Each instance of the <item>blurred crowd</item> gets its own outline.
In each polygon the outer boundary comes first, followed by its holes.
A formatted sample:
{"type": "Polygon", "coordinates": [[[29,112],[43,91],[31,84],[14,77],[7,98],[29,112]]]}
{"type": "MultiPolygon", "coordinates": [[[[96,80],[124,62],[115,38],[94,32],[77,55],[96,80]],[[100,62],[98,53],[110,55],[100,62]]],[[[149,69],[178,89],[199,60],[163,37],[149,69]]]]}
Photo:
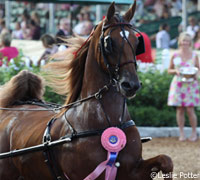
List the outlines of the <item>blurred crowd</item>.
{"type": "MultiPolygon", "coordinates": [[[[47,23],[43,26],[41,26],[41,19],[38,12],[36,10],[30,11],[29,10],[32,6],[27,9],[24,9],[22,13],[16,20],[13,27],[11,29],[7,29],[4,16],[4,12],[1,11],[0,16],[0,47],[1,49],[5,48],[3,40],[6,36],[6,39],[10,41],[6,46],[6,50],[11,52],[9,53],[12,54],[11,51],[14,47],[11,48],[11,41],[12,39],[29,40],[41,40],[42,44],[45,49],[45,51],[39,59],[37,64],[40,65],[42,60],[48,60],[49,55],[56,53],[57,51],[61,51],[67,48],[63,40],[65,38],[72,35],[78,35],[84,37],[88,37],[93,28],[93,22],[91,14],[90,8],[86,6],[83,7],[75,6],[75,9],[79,8],[79,12],[73,20],[69,13],[66,17],[62,17],[57,21],[56,26],[55,33],[49,33],[49,19],[47,18],[45,22],[47,23]],[[72,20],[76,22],[72,29],[72,20]]],[[[5,53],[0,52],[1,56],[0,58],[2,59],[2,56],[6,56],[8,62],[12,58],[17,57],[18,53],[13,54],[12,57],[8,57],[5,53]]],[[[61,11],[64,10],[69,11],[70,5],[63,5],[58,7],[61,8],[57,10],[61,11]]],[[[47,9],[46,4],[37,4],[35,9],[41,8],[39,9],[47,9]]],[[[0,67],[2,63],[0,59],[0,67]]]]}
{"type": "MultiPolygon", "coordinates": [[[[161,49],[168,49],[173,47],[177,47],[177,36],[175,39],[171,39],[170,36],[169,32],[170,30],[170,25],[166,23],[162,23],[159,28],[159,32],[157,33],[155,39],[156,37],[156,48],[161,49]]],[[[200,50],[200,27],[198,23],[198,21],[195,16],[190,16],[188,19],[188,25],[186,28],[186,32],[192,37],[193,43],[193,48],[197,50],[200,50]]],[[[180,24],[179,27],[177,27],[179,31],[180,34],[183,30],[182,24],[180,24]]]]}
{"type": "MultiPolygon", "coordinates": [[[[96,14],[94,6],[87,6],[64,4],[56,4],[55,7],[55,32],[52,34],[49,33],[49,8],[48,4],[38,3],[12,2],[13,6],[11,12],[12,16],[10,29],[7,29],[5,21],[5,8],[3,4],[0,4],[0,38],[1,40],[0,47],[4,48],[3,39],[5,35],[10,41],[9,46],[11,46],[11,39],[41,40],[45,50],[41,57],[38,61],[38,65],[40,65],[42,59],[47,60],[49,55],[67,48],[63,43],[63,38],[73,35],[79,35],[84,37],[88,37],[94,26],[96,18],[96,14]],[[19,11],[16,10],[18,6],[19,11]]],[[[137,26],[156,20],[167,19],[173,16],[180,16],[182,11],[182,0],[137,0],[137,7],[135,16],[131,23],[137,26]]],[[[158,32],[154,35],[150,37],[144,32],[143,33],[146,42],[151,50],[151,44],[150,40],[154,40],[156,43],[156,48],[162,49],[174,47],[177,47],[177,39],[171,39],[169,34],[170,26],[169,24],[161,24],[158,32]]],[[[187,31],[192,37],[195,42],[193,46],[197,49],[200,49],[200,30],[198,20],[194,17],[189,17],[187,31]]],[[[197,0],[192,0],[187,2],[187,6],[190,12],[193,12],[197,10],[197,0]]],[[[146,62],[153,61],[151,55],[143,61],[146,62]]],[[[123,11],[123,6],[117,6],[119,12],[123,11]]],[[[181,23],[179,27],[179,32],[183,31],[181,23]]]]}
{"type": "MultiPolygon", "coordinates": [[[[49,8],[48,4],[40,3],[35,4],[33,3],[12,2],[11,13],[12,16],[11,21],[11,31],[14,31],[12,37],[18,39],[29,39],[38,40],[42,34],[49,32],[49,8]]],[[[60,19],[66,18],[69,25],[67,34],[75,33],[80,35],[87,36],[91,30],[96,19],[96,9],[91,6],[74,5],[66,4],[55,4],[55,23],[58,32],[60,25],[61,27],[64,21],[60,19]],[[73,25],[73,30],[70,29],[70,25],[73,25]],[[73,12],[73,17],[71,16],[71,12],[73,12]]],[[[173,16],[181,16],[182,10],[182,0],[137,0],[137,7],[135,15],[133,22],[137,27],[144,23],[148,23],[152,21],[163,19],[167,19],[173,16]]],[[[3,4],[0,4],[0,31],[5,28],[5,8],[3,4]]],[[[197,0],[189,0],[187,4],[188,13],[192,12],[197,11],[197,0]]],[[[124,9],[119,4],[118,8],[120,11],[124,9]]]]}
{"type": "MultiPolygon", "coordinates": [[[[149,21],[151,21],[163,19],[167,19],[171,17],[177,16],[181,16],[182,10],[182,0],[141,0],[137,0],[137,5],[138,3],[137,10],[137,16],[135,20],[137,26],[138,26],[145,23],[149,23],[149,21]]],[[[196,11],[197,11],[197,5],[198,1],[196,0],[189,0],[191,1],[187,1],[187,7],[188,13],[190,13],[196,11]]]]}
{"type": "MultiPolygon", "coordinates": [[[[48,26],[42,27],[41,26],[40,17],[37,11],[32,11],[30,15],[29,11],[26,8],[21,15],[21,16],[19,21],[14,22],[14,26],[11,30],[6,28],[5,20],[4,18],[0,18],[0,34],[2,34],[6,32],[10,32],[12,34],[12,38],[17,39],[35,40],[39,40],[41,36],[49,31],[48,26]]],[[[58,20],[58,22],[56,28],[56,36],[67,36],[73,34],[77,34],[83,36],[88,36],[90,33],[93,27],[93,23],[90,17],[90,12],[84,11],[84,10],[77,14],[77,22],[73,29],[71,29],[71,21],[70,17],[64,17],[58,20]]],[[[48,20],[47,21],[49,24],[48,20]]]]}

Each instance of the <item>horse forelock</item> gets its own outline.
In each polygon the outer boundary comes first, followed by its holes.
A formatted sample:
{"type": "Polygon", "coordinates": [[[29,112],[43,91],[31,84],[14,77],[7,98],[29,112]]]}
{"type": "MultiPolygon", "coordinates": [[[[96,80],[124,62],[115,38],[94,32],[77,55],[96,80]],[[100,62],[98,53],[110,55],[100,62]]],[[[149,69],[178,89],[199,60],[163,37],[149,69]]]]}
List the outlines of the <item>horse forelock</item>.
{"type": "Polygon", "coordinates": [[[47,81],[47,85],[49,85],[56,93],[67,96],[67,98],[65,104],[67,104],[75,101],[78,97],[80,93],[82,87],[82,83],[85,65],[86,58],[90,40],[85,43],[86,39],[82,38],[78,36],[77,36],[67,39],[66,40],[66,44],[68,47],[66,50],[55,54],[51,57],[56,61],[52,62],[51,62],[44,66],[44,70],[45,72],[44,77],[47,81]]]}

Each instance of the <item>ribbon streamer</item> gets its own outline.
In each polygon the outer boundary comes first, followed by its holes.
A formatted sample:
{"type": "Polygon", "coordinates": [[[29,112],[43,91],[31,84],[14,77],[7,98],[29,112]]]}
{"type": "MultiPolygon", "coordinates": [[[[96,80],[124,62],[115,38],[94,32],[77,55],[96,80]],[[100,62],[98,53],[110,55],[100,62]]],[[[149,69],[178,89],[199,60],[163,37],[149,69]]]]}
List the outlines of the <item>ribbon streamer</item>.
{"type": "Polygon", "coordinates": [[[87,176],[84,180],[94,180],[102,174],[104,170],[106,171],[105,174],[105,180],[115,180],[117,173],[117,167],[115,166],[115,162],[117,158],[119,152],[125,147],[126,143],[126,136],[122,130],[118,128],[112,127],[107,129],[103,132],[103,133],[101,137],[101,142],[103,147],[108,151],[107,160],[99,164],[94,171],[87,176]]]}
{"type": "Polygon", "coordinates": [[[112,152],[108,152],[108,159],[97,166],[95,170],[84,179],[85,180],[94,180],[102,174],[105,169],[106,171],[105,180],[115,180],[117,172],[117,169],[114,164],[116,160],[118,153],[112,152]]]}

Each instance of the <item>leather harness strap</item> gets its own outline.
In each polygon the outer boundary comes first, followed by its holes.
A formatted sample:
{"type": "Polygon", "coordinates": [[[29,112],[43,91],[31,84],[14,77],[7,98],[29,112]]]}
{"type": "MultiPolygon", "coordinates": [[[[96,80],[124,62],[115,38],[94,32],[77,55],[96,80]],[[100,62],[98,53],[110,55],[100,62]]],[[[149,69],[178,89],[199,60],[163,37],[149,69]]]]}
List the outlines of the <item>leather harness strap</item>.
{"type": "MultiPolygon", "coordinates": [[[[63,180],[62,175],[60,175],[64,173],[58,168],[56,161],[53,152],[53,150],[49,148],[47,148],[43,153],[45,158],[45,162],[48,166],[51,173],[54,178],[54,180],[63,180]]],[[[79,138],[83,138],[93,136],[100,136],[106,128],[105,129],[91,130],[90,131],[78,132],[73,133],[70,135],[65,135],[59,139],[70,138],[71,140],[79,138]]],[[[48,123],[43,137],[43,143],[50,142],[51,140],[51,133],[50,135],[51,128],[53,124],[57,119],[56,118],[52,118],[48,123]]],[[[133,120],[129,120],[129,121],[123,123],[118,126],[115,126],[123,130],[132,126],[135,126],[135,122],[133,120]]],[[[65,177],[68,179],[65,174],[64,177],[65,177]]]]}

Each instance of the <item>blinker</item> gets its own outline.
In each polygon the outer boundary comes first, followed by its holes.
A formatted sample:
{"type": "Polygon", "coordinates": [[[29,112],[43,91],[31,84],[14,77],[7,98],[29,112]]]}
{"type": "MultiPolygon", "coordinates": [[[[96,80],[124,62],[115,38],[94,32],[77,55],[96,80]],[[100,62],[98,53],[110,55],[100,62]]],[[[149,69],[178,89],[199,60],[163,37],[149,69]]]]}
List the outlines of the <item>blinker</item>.
{"type": "Polygon", "coordinates": [[[136,56],[144,53],[145,51],[145,46],[143,37],[139,32],[140,36],[138,36],[139,43],[138,44],[136,50],[136,56]]]}
{"type": "MultiPolygon", "coordinates": [[[[111,35],[108,35],[103,39],[104,43],[103,41],[105,53],[108,55],[112,53],[113,49],[112,51],[112,40],[110,36],[111,35]]],[[[145,46],[143,37],[139,32],[138,35],[139,33],[138,40],[139,42],[136,49],[136,56],[141,54],[145,53],[145,46]]]]}
{"type": "Polygon", "coordinates": [[[104,49],[106,53],[107,54],[111,54],[112,52],[112,41],[110,35],[107,35],[104,39],[104,49]]]}

